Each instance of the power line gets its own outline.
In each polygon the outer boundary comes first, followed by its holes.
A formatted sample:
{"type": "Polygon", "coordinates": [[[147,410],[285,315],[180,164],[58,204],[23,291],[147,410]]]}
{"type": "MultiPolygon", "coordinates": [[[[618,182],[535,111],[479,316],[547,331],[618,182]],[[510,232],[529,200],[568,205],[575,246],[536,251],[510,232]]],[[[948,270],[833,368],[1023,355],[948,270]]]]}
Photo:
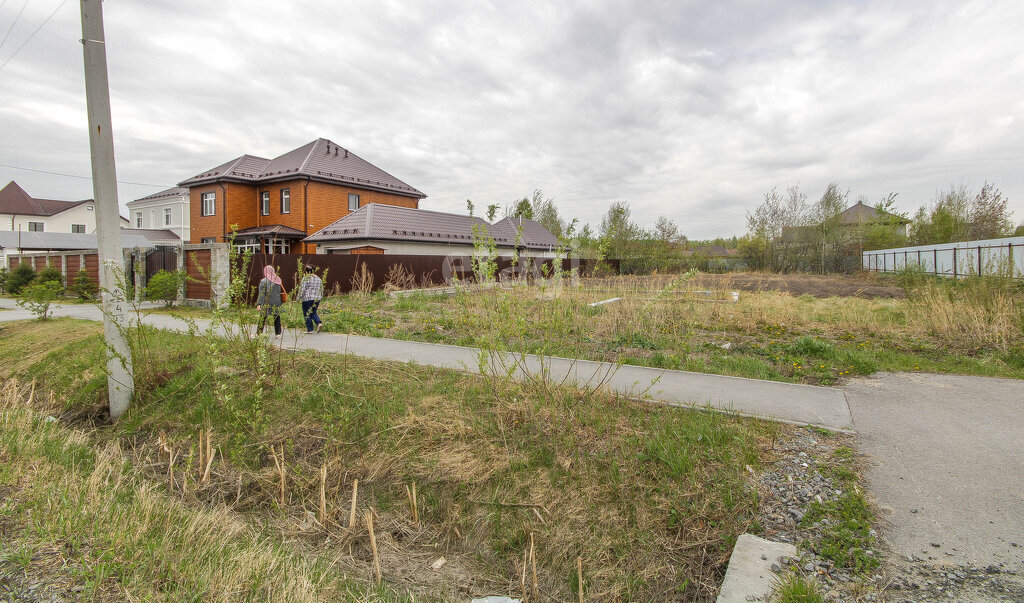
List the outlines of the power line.
{"type": "MultiPolygon", "coordinates": [[[[8,168],[53,175],[88,180],[92,180],[92,178],[84,176],[57,172],[28,168],[0,163],[0,167],[4,167],[8,168]]],[[[170,188],[165,185],[160,185],[145,183],[122,181],[117,181],[118,184],[142,186],[161,188],[170,188]]]]}
{"type": "Polygon", "coordinates": [[[28,3],[28,0],[25,0],[22,7],[17,14],[11,25],[2,40],[0,40],[0,50],[3,46],[7,40],[10,35],[28,3]]]}
{"type": "Polygon", "coordinates": [[[62,0],[61,2],[47,17],[17,49],[5,60],[3,64],[0,64],[0,71],[18,54],[18,52],[28,44],[31,40],[50,20],[62,7],[66,4],[67,0],[62,0]]]}

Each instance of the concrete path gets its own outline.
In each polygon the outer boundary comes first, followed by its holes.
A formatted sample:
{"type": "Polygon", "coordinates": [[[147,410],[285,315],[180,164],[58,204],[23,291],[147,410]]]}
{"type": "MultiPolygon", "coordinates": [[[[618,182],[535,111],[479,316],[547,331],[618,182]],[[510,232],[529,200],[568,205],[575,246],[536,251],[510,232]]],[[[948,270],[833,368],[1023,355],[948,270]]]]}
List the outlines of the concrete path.
{"type": "MultiPolygon", "coordinates": [[[[477,373],[504,374],[520,379],[544,377],[553,382],[582,387],[603,387],[630,396],[648,396],[655,401],[682,406],[709,406],[716,409],[758,417],[851,431],[855,426],[844,393],[838,389],[707,374],[509,353],[486,353],[474,348],[348,335],[323,333],[313,335],[287,330],[282,345],[289,348],[353,354],[376,359],[405,362],[477,373]]],[[[95,305],[53,305],[53,315],[101,321],[101,313],[95,305]]],[[[144,317],[145,323],[159,328],[184,331],[188,326],[184,321],[165,314],[151,314],[144,317]]],[[[31,318],[30,314],[20,309],[0,311],[0,321],[31,318]]],[[[0,299],[0,307],[15,307],[12,299],[0,299]]],[[[210,321],[196,320],[196,326],[208,330],[210,321]]]]}
{"type": "Polygon", "coordinates": [[[894,554],[904,557],[914,555],[923,559],[984,567],[1005,564],[1007,568],[1024,572],[1024,380],[927,374],[883,374],[856,380],[844,387],[856,420],[861,451],[870,455],[866,481],[887,525],[882,538],[894,554]]]}

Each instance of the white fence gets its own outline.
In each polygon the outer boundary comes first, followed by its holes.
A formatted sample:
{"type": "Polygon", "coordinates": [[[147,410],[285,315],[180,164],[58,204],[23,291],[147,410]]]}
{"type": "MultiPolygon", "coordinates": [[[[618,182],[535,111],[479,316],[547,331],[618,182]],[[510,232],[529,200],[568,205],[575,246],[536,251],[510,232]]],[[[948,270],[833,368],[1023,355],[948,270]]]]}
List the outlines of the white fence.
{"type": "Polygon", "coordinates": [[[893,272],[909,267],[918,268],[930,274],[953,277],[993,274],[1011,274],[1019,278],[1024,278],[1024,237],[1005,238],[868,251],[862,253],[862,267],[868,271],[893,272]]]}

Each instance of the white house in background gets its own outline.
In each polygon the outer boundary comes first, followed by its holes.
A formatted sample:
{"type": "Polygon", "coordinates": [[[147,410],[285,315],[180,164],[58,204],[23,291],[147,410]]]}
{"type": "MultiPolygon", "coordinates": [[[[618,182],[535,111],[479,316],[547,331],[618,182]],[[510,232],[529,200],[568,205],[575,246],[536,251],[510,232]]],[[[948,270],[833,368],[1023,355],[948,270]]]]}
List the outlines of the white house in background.
{"type": "Polygon", "coordinates": [[[174,187],[127,203],[129,211],[130,227],[134,229],[154,229],[169,230],[176,234],[181,241],[190,241],[190,203],[189,188],[174,187]]]}
{"type": "MultiPolygon", "coordinates": [[[[12,181],[0,191],[0,232],[42,232],[88,234],[96,232],[95,204],[93,200],[69,201],[33,198],[16,183],[12,181]]],[[[128,220],[121,216],[121,227],[128,226],[128,220]]]]}
{"type": "Polygon", "coordinates": [[[487,233],[494,241],[498,255],[507,255],[518,249],[520,257],[555,258],[559,245],[558,240],[538,222],[519,218],[507,218],[493,225],[478,217],[373,203],[369,203],[304,239],[308,243],[316,243],[318,254],[344,254],[471,255],[475,253],[473,242],[475,226],[478,233],[487,233]]]}

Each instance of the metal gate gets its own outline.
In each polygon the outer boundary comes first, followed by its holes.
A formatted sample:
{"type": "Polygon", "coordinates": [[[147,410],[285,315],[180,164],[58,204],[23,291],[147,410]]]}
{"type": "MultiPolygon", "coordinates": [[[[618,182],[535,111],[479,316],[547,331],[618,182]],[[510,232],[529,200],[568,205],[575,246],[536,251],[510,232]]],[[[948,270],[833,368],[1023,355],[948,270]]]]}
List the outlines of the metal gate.
{"type": "Polygon", "coordinates": [[[177,270],[179,266],[178,259],[179,250],[175,247],[157,247],[145,253],[144,263],[145,267],[145,280],[147,284],[150,277],[162,270],[172,272],[177,270]]]}

